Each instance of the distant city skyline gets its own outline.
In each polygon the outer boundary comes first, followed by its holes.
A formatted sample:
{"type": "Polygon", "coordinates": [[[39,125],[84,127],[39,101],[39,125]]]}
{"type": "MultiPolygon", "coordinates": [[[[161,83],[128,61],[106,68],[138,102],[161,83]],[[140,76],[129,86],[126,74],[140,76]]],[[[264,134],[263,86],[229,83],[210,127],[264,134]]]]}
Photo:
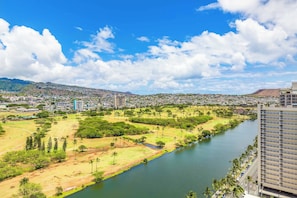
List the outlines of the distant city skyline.
{"type": "Polygon", "coordinates": [[[297,0],[274,1],[270,0],[243,0],[193,1],[170,0],[158,1],[154,0],[141,2],[133,0],[122,1],[116,0],[105,1],[85,0],[60,1],[56,0],[34,1],[0,0],[0,77],[15,78],[40,82],[49,82],[118,91],[127,91],[137,94],[176,93],[194,93],[247,94],[263,88],[281,88],[290,87],[292,81],[297,81],[297,21],[297,0]]]}

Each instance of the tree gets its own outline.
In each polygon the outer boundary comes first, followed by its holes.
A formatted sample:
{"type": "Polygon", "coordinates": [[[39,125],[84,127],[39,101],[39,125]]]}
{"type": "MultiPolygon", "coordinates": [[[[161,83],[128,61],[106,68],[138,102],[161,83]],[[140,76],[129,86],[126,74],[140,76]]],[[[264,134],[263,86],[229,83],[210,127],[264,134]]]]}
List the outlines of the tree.
{"type": "Polygon", "coordinates": [[[247,179],[248,183],[248,194],[249,192],[250,182],[252,182],[252,177],[248,175],[246,179],[247,179]]]}
{"type": "Polygon", "coordinates": [[[77,139],[74,138],[73,143],[74,146],[73,150],[77,149],[76,148],[77,143],[77,139]]]}
{"type": "Polygon", "coordinates": [[[229,173],[226,177],[226,184],[230,186],[234,186],[236,183],[235,178],[234,180],[234,176],[233,178],[229,173]]]}
{"type": "Polygon", "coordinates": [[[63,188],[61,186],[58,186],[56,187],[56,191],[55,195],[57,196],[61,196],[63,193],[63,188]]]}
{"type": "Polygon", "coordinates": [[[40,169],[46,167],[50,164],[50,161],[48,157],[44,155],[42,155],[36,158],[37,159],[32,160],[32,164],[33,164],[35,169],[40,169]]]}
{"type": "Polygon", "coordinates": [[[115,164],[115,157],[116,157],[118,153],[115,151],[112,153],[113,159],[113,164],[115,164]]]}
{"type": "Polygon", "coordinates": [[[36,114],[37,117],[40,118],[45,118],[49,117],[49,112],[47,111],[43,111],[41,112],[36,114]]]}
{"type": "Polygon", "coordinates": [[[88,148],[84,145],[80,145],[78,148],[80,152],[83,152],[88,148]]]}
{"type": "Polygon", "coordinates": [[[54,151],[55,153],[58,149],[58,139],[56,138],[54,138],[54,151]]]}
{"type": "Polygon", "coordinates": [[[90,161],[89,163],[91,164],[91,173],[93,173],[93,162],[95,161],[91,160],[90,161]]]}
{"type": "Polygon", "coordinates": [[[204,196],[208,198],[210,197],[212,193],[209,187],[206,187],[205,191],[204,192],[204,196]]]}
{"type": "Polygon", "coordinates": [[[67,143],[67,139],[65,137],[63,144],[63,151],[66,152],[67,143]]]}
{"type": "Polygon", "coordinates": [[[160,140],[156,142],[157,146],[161,148],[163,148],[165,146],[165,142],[164,142],[160,140]]]}
{"type": "Polygon", "coordinates": [[[54,160],[58,162],[61,162],[65,160],[66,156],[66,152],[62,150],[59,150],[59,151],[52,153],[52,160],[54,160]]]}
{"type": "Polygon", "coordinates": [[[25,177],[21,179],[19,185],[21,186],[27,184],[29,181],[30,180],[26,177],[25,177]]]}
{"type": "Polygon", "coordinates": [[[214,179],[212,183],[212,186],[215,191],[216,191],[220,188],[220,184],[218,180],[214,179]]]}
{"type": "Polygon", "coordinates": [[[197,194],[193,191],[189,191],[186,195],[186,198],[197,198],[197,194]]]}
{"type": "Polygon", "coordinates": [[[53,138],[49,137],[47,148],[47,151],[49,154],[52,148],[52,139],[53,138]]]}
{"type": "Polygon", "coordinates": [[[42,189],[40,185],[39,184],[31,183],[30,183],[28,178],[23,178],[20,182],[19,187],[19,191],[18,195],[25,198],[44,198],[46,197],[44,193],[42,193],[42,189]]]}
{"type": "Polygon", "coordinates": [[[26,150],[30,150],[34,147],[33,146],[32,136],[30,136],[26,138],[26,144],[25,148],[26,150]]]}
{"type": "Polygon", "coordinates": [[[97,172],[99,171],[97,171],[93,173],[94,179],[94,180],[96,183],[100,183],[103,179],[103,171],[97,172]]]}
{"type": "Polygon", "coordinates": [[[111,142],[110,145],[112,148],[114,147],[115,143],[113,142],[111,142]]]}
{"type": "Polygon", "coordinates": [[[100,160],[97,156],[96,161],[96,173],[97,171],[97,166],[100,160]]]}
{"type": "Polygon", "coordinates": [[[43,140],[41,147],[41,149],[40,150],[44,152],[45,150],[45,142],[43,140]]]}
{"type": "Polygon", "coordinates": [[[236,198],[238,198],[244,193],[244,189],[239,185],[237,183],[236,187],[235,185],[232,191],[232,196],[236,198]]]}

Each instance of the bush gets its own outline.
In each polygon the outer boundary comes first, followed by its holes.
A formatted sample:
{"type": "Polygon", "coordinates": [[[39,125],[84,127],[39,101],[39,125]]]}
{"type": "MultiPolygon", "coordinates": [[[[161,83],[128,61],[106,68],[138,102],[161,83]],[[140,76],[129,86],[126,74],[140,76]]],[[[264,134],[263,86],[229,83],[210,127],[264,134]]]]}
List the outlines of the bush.
{"type": "Polygon", "coordinates": [[[2,164],[2,167],[0,167],[0,181],[3,181],[5,179],[17,176],[22,174],[23,172],[22,168],[18,167],[14,167],[9,165],[10,164],[2,164]]]}
{"type": "Polygon", "coordinates": [[[160,140],[156,142],[157,146],[161,148],[163,148],[165,146],[165,142],[164,142],[160,140]]]}
{"type": "Polygon", "coordinates": [[[51,153],[51,158],[53,161],[60,162],[64,161],[66,158],[66,152],[65,152],[61,150],[59,150],[59,151],[51,153]]]}
{"type": "Polygon", "coordinates": [[[99,183],[103,180],[103,171],[97,172],[99,171],[97,171],[93,173],[94,178],[94,182],[99,183]]]}
{"type": "Polygon", "coordinates": [[[80,145],[78,148],[80,152],[83,152],[88,148],[84,145],[80,145]]]}

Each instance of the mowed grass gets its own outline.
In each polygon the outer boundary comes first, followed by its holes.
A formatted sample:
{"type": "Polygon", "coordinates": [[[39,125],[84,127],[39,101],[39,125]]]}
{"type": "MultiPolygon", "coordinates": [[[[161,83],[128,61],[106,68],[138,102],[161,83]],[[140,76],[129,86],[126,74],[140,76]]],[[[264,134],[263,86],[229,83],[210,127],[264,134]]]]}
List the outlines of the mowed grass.
{"type": "MultiPolygon", "coordinates": [[[[9,151],[21,150],[25,148],[26,137],[32,135],[36,130],[36,126],[34,121],[32,120],[24,120],[20,121],[6,121],[5,123],[1,123],[2,126],[5,131],[4,135],[0,136],[0,156],[9,151]]],[[[0,112],[0,117],[5,117],[8,115],[15,115],[12,113],[4,112],[0,112]]],[[[19,114],[16,115],[22,115],[26,116],[30,115],[28,113],[22,114],[17,113],[19,114]]]]}
{"type": "MultiPolygon", "coordinates": [[[[160,155],[166,150],[170,151],[174,149],[177,141],[181,140],[188,134],[199,135],[199,128],[211,130],[217,123],[226,124],[230,119],[216,117],[212,112],[215,107],[199,107],[195,106],[182,109],[175,108],[163,108],[161,113],[157,112],[152,108],[150,114],[134,114],[137,116],[159,118],[171,118],[168,114],[168,110],[177,117],[198,116],[198,110],[204,114],[210,114],[214,119],[198,126],[193,131],[188,131],[174,128],[140,124],[130,123],[122,110],[113,111],[111,115],[101,118],[111,122],[116,122],[123,121],[138,126],[144,126],[148,128],[151,133],[140,135],[128,136],[135,139],[145,136],[147,143],[154,144],[160,140],[166,143],[163,150],[158,150],[154,149],[128,141],[121,137],[108,137],[97,139],[86,139],[74,138],[74,135],[79,126],[79,120],[86,118],[80,114],[75,114],[67,115],[68,118],[64,119],[61,116],[55,117],[56,122],[53,123],[51,129],[43,140],[46,147],[49,137],[58,138],[59,149],[62,149],[63,138],[67,138],[67,157],[65,162],[53,164],[46,168],[28,173],[22,175],[11,179],[6,180],[0,183],[0,197],[10,197],[17,192],[19,180],[24,177],[28,177],[32,182],[41,184],[44,193],[50,196],[55,195],[56,187],[61,186],[65,191],[78,189],[83,185],[92,181],[93,177],[91,171],[104,171],[104,176],[107,177],[117,174],[132,167],[137,164],[141,163],[144,159],[150,159],[160,155]],[[84,152],[75,152],[80,145],[85,145],[88,149],[84,152]],[[111,142],[115,143],[115,147],[111,147],[111,142]],[[76,139],[77,144],[74,144],[74,139],[76,139]],[[116,152],[116,156],[112,155],[116,152]]],[[[25,148],[26,137],[33,134],[37,128],[34,120],[27,120],[23,121],[9,121],[2,124],[6,134],[0,137],[0,143],[1,155],[8,151],[17,150],[21,150],[25,148]]],[[[139,109],[134,109],[135,113],[141,110],[139,109]]],[[[0,117],[9,115],[10,114],[2,115],[0,112],[0,117]]],[[[235,118],[243,118],[238,116],[235,118]]]]}

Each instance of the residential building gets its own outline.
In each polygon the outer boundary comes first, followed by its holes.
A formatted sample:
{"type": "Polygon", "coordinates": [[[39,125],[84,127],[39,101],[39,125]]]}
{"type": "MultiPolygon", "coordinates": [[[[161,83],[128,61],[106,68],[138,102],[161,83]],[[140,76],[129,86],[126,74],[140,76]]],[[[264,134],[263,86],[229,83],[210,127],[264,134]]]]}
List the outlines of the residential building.
{"type": "MultiPolygon", "coordinates": [[[[281,107],[258,105],[258,111],[259,130],[258,139],[258,154],[259,158],[258,175],[258,182],[260,194],[277,197],[297,197],[297,108],[292,101],[293,96],[295,93],[293,89],[288,90],[284,93],[279,93],[286,96],[279,99],[286,102],[282,103],[280,100],[281,107]]],[[[295,83],[291,88],[295,88],[295,83]]]]}
{"type": "Polygon", "coordinates": [[[114,98],[115,96],[114,103],[114,107],[117,108],[121,108],[126,106],[126,97],[123,95],[115,95],[114,98]]]}
{"type": "Polygon", "coordinates": [[[280,106],[285,106],[283,107],[288,106],[297,107],[297,82],[293,82],[292,85],[292,87],[287,89],[281,89],[280,92],[280,106]]]}

